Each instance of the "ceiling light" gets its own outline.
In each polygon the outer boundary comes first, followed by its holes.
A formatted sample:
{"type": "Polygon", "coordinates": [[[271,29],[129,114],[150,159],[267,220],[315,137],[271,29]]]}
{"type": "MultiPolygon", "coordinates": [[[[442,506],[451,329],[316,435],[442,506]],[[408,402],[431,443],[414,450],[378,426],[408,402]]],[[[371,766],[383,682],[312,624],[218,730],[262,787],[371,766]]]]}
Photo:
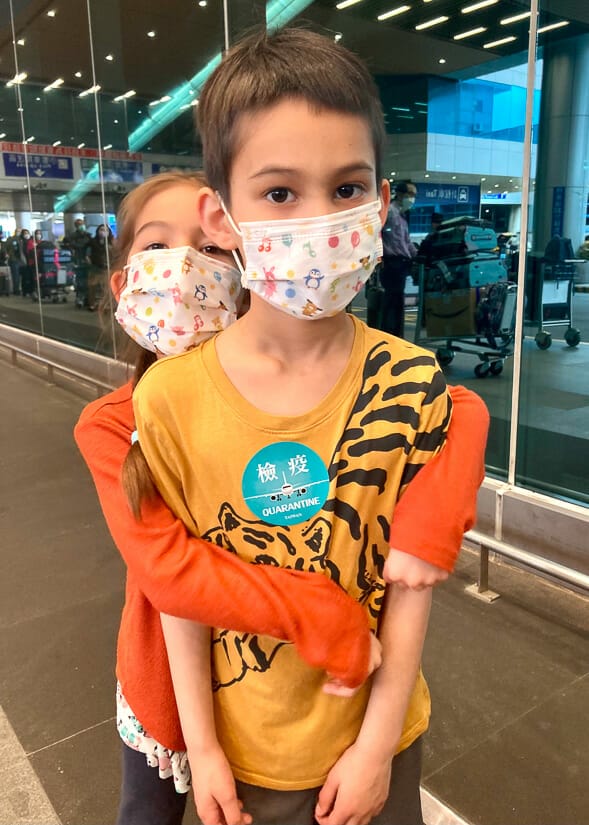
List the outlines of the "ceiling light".
{"type": "Polygon", "coordinates": [[[423,176],[426,178],[429,178],[430,177],[429,173],[427,173],[423,176]]]}
{"type": "Polygon", "coordinates": [[[501,39],[484,44],[482,48],[489,49],[494,48],[498,46],[503,45],[507,43],[515,41],[517,38],[514,36],[510,36],[501,39]]]}
{"type": "Polygon", "coordinates": [[[464,14],[471,13],[478,10],[495,4],[499,2],[499,0],[478,0],[478,2],[465,7],[460,11],[464,14]]]}
{"type": "Polygon", "coordinates": [[[61,140],[57,140],[52,143],[53,148],[54,147],[58,147],[57,146],[61,145],[61,140]]]}
{"type": "Polygon", "coordinates": [[[21,38],[17,40],[17,45],[22,46],[24,46],[26,41],[25,42],[25,38],[21,38]]]}
{"type": "Polygon", "coordinates": [[[86,144],[84,143],[86,142],[81,142],[83,143],[78,144],[77,148],[80,149],[84,148],[86,144]]]}
{"type": "Polygon", "coordinates": [[[165,95],[160,98],[161,102],[167,102],[171,100],[172,99],[170,95],[165,95]]]}
{"type": "Polygon", "coordinates": [[[29,75],[25,72],[21,72],[16,74],[13,78],[6,83],[7,88],[12,86],[21,84],[29,75]]]}
{"type": "Polygon", "coordinates": [[[2,139],[6,137],[6,133],[2,132],[4,133],[0,133],[0,139],[2,139]]]}
{"type": "Polygon", "coordinates": [[[410,5],[401,5],[377,16],[377,20],[381,22],[403,13],[411,9],[410,5]]]}
{"type": "Polygon", "coordinates": [[[75,77],[77,78],[81,78],[82,76],[82,72],[80,71],[76,71],[75,73],[75,77]]]}
{"type": "Polygon", "coordinates": [[[343,34],[340,32],[336,32],[334,35],[334,41],[337,43],[341,41],[343,37],[343,34]]]}
{"type": "Polygon", "coordinates": [[[48,92],[60,86],[64,83],[64,79],[62,78],[58,78],[48,85],[43,89],[44,92],[48,92]]]}
{"type": "Polygon", "coordinates": [[[134,90],[130,90],[120,95],[119,95],[113,99],[113,102],[119,102],[119,101],[127,99],[136,95],[136,91],[134,90]]]}
{"type": "Polygon", "coordinates": [[[155,38],[156,36],[156,32],[153,30],[151,30],[147,32],[147,36],[150,38],[155,38]]]}
{"type": "Polygon", "coordinates": [[[452,178],[452,180],[456,180],[457,176],[455,175],[453,175],[452,178]]]}
{"type": "Polygon", "coordinates": [[[423,23],[419,24],[415,26],[415,30],[419,31],[427,29],[443,23],[449,20],[448,16],[441,15],[437,17],[423,23]]]}
{"type": "Polygon", "coordinates": [[[105,60],[106,60],[110,62],[114,61],[114,55],[113,55],[109,53],[105,56],[105,60]]]}
{"type": "Polygon", "coordinates": [[[41,100],[41,97],[38,96],[34,99],[38,102],[42,101],[41,100]]]}
{"type": "Polygon", "coordinates": [[[363,0],[341,0],[343,1],[339,3],[335,6],[339,11],[348,7],[356,4],[362,1],[363,0]]]}
{"type": "Polygon", "coordinates": [[[103,147],[103,151],[106,151],[111,149],[112,148],[112,144],[108,144],[103,147]]]}
{"type": "Polygon", "coordinates": [[[119,122],[119,120],[118,119],[114,119],[113,122],[114,124],[118,124],[119,122]]]}
{"type": "Polygon", "coordinates": [[[33,136],[28,137],[25,142],[32,142],[35,138],[34,134],[33,136]]]}
{"type": "Polygon", "coordinates": [[[475,35],[487,31],[486,27],[481,26],[458,34],[453,37],[454,40],[461,40],[475,35]]]}
{"type": "Polygon", "coordinates": [[[56,10],[54,9],[52,9],[48,11],[46,13],[48,17],[53,18],[56,16],[56,10]]]}
{"type": "Polygon", "coordinates": [[[564,20],[559,22],[551,24],[538,28],[537,33],[540,34],[545,32],[551,30],[563,27],[569,25],[569,21],[564,20]]]}
{"type": "Polygon", "coordinates": [[[500,20],[500,25],[508,25],[531,17],[531,12],[523,12],[500,20]]]}
{"type": "Polygon", "coordinates": [[[199,0],[198,5],[203,8],[207,6],[207,0],[199,0]]]}
{"type": "Polygon", "coordinates": [[[406,112],[410,112],[410,108],[404,107],[391,107],[391,110],[395,111],[406,112]]]}
{"type": "Polygon", "coordinates": [[[97,93],[101,88],[101,86],[97,84],[96,84],[83,91],[77,95],[81,98],[84,97],[88,95],[97,93]]]}
{"type": "Polygon", "coordinates": [[[485,182],[486,181],[486,177],[482,177],[481,180],[481,182],[485,182]]]}
{"type": "Polygon", "coordinates": [[[444,58],[440,58],[438,61],[439,64],[444,64],[446,63],[446,59],[444,58]]]}

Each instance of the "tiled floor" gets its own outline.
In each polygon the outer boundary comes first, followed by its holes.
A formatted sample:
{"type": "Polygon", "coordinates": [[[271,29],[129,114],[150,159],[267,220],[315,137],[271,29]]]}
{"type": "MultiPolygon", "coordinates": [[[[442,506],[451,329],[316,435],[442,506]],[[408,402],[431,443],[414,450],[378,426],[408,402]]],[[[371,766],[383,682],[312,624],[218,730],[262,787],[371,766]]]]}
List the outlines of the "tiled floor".
{"type": "MultiPolygon", "coordinates": [[[[123,597],[124,569],[102,522],[91,483],[70,436],[84,400],[0,360],[3,434],[0,455],[1,498],[0,663],[0,750],[0,825],[107,825],[114,821],[118,790],[118,744],[113,717],[115,636],[123,597]]],[[[434,699],[434,714],[425,749],[424,788],[474,825],[588,825],[589,747],[589,600],[505,565],[492,565],[491,584],[502,596],[490,606],[465,595],[464,586],[476,578],[476,557],[465,551],[453,579],[437,590],[423,664],[434,699]]],[[[443,812],[427,808],[430,823],[444,823],[443,812]]],[[[194,822],[193,813],[187,814],[187,825],[194,822]]]]}

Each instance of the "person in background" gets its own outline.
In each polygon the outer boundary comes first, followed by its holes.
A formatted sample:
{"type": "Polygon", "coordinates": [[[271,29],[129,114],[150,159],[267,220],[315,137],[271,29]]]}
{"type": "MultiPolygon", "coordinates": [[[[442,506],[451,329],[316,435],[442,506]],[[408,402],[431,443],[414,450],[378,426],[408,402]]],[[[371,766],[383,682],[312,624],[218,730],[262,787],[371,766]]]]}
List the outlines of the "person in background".
{"type": "Polygon", "coordinates": [[[441,213],[433,211],[431,218],[431,227],[430,231],[420,244],[418,253],[420,258],[423,258],[426,266],[430,264],[432,259],[432,251],[434,242],[444,220],[444,217],[441,213]]]}
{"type": "Polygon", "coordinates": [[[12,290],[12,295],[20,295],[21,290],[20,275],[21,266],[20,253],[20,237],[21,229],[15,228],[14,233],[7,240],[6,244],[7,250],[8,264],[11,272],[12,290]]]}
{"type": "Polygon", "coordinates": [[[103,293],[102,282],[108,271],[112,254],[113,235],[109,227],[101,223],[97,228],[94,237],[89,241],[88,251],[90,262],[90,268],[88,278],[88,307],[89,311],[95,311],[103,293]]]}
{"type": "Polygon", "coordinates": [[[62,244],[63,247],[71,251],[73,265],[75,273],[76,297],[76,305],[79,307],[89,307],[88,292],[88,279],[90,262],[89,253],[89,247],[91,240],[91,235],[87,232],[84,219],[79,218],[74,221],[74,231],[66,236],[62,244]]]}
{"type": "Polygon", "coordinates": [[[578,257],[585,260],[589,260],[589,234],[585,238],[584,242],[579,248],[577,252],[578,257]]]}
{"type": "Polygon", "coordinates": [[[416,185],[410,180],[398,182],[395,188],[395,197],[391,200],[386,221],[382,231],[383,255],[379,279],[383,290],[381,312],[381,330],[402,338],[404,334],[404,307],[406,278],[411,275],[412,263],[417,254],[417,248],[410,240],[408,224],[408,214],[415,202],[417,191],[416,185]]]}
{"type": "Polygon", "coordinates": [[[20,263],[20,273],[21,289],[23,297],[32,296],[34,289],[35,267],[35,243],[28,230],[23,229],[21,232],[19,245],[20,263]]]}

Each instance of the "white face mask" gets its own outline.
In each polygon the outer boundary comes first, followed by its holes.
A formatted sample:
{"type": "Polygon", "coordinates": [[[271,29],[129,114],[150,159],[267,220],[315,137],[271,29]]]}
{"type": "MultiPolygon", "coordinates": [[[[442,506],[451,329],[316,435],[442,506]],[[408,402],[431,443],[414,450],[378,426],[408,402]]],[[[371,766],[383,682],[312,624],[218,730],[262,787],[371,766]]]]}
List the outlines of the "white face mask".
{"type": "Polygon", "coordinates": [[[245,260],[245,270],[235,254],[235,259],[242,273],[242,285],[258,295],[273,306],[299,319],[311,320],[336,315],[350,303],[368,279],[382,255],[381,222],[379,211],[382,204],[378,200],[352,209],[316,217],[268,221],[241,222],[238,228],[221,200],[222,206],[235,232],[242,237],[245,260]]]}
{"type": "Polygon", "coordinates": [[[234,267],[203,254],[188,246],[141,252],[132,256],[127,267],[127,283],[120,297],[115,317],[127,334],[144,348],[162,355],[168,355],[189,350],[231,324],[237,318],[236,301],[240,292],[239,273],[234,267]]]}
{"type": "Polygon", "coordinates": [[[407,196],[402,199],[402,207],[403,211],[408,211],[414,206],[415,202],[415,197],[407,196]]]}

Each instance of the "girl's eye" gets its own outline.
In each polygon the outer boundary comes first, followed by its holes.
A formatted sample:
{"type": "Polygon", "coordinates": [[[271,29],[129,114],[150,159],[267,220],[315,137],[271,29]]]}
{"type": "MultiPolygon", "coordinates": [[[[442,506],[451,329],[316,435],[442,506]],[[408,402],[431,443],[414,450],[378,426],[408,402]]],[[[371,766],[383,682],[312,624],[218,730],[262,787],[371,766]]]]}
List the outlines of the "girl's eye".
{"type": "Polygon", "coordinates": [[[155,242],[148,244],[145,248],[146,251],[150,251],[167,248],[167,244],[160,242],[155,242]]]}
{"type": "Polygon", "coordinates": [[[345,199],[350,199],[362,195],[365,191],[364,187],[358,184],[346,184],[337,188],[336,193],[338,198],[345,199]]]}
{"type": "Polygon", "coordinates": [[[265,194],[266,199],[276,204],[283,204],[288,202],[292,202],[294,198],[293,194],[290,190],[285,187],[279,187],[269,191],[265,194]]]}
{"type": "Polygon", "coordinates": [[[200,251],[205,254],[211,256],[216,256],[221,254],[221,250],[216,246],[212,244],[208,244],[202,247],[200,251]]]}

